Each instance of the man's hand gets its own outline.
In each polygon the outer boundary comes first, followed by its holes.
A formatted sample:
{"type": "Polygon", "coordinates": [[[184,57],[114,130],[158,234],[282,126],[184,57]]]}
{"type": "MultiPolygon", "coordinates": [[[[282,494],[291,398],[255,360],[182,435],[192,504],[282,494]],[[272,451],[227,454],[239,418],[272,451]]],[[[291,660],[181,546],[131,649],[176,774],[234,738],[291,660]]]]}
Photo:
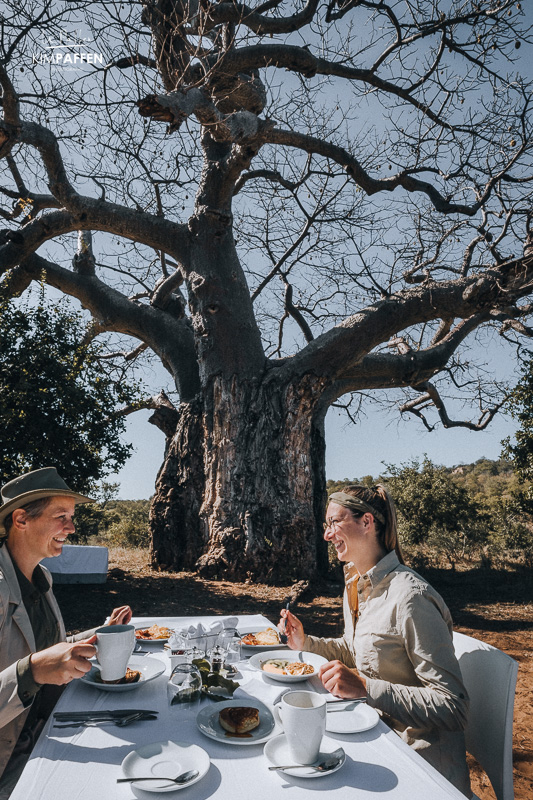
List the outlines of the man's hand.
{"type": "Polygon", "coordinates": [[[303,648],[305,637],[303,626],[300,620],[288,610],[282,609],[280,613],[281,618],[277,628],[283,633],[287,635],[287,643],[290,648],[294,650],[300,650],[303,648]]]}
{"type": "Polygon", "coordinates": [[[73,643],[60,643],[31,655],[30,662],[32,676],[36,683],[43,684],[63,685],[68,683],[72,680],[81,677],[91,669],[91,665],[88,659],[96,655],[96,649],[93,644],[97,640],[95,635],[88,639],[73,643]]]}
{"type": "Polygon", "coordinates": [[[132,617],[132,611],[129,605],[125,605],[114,609],[111,613],[109,620],[108,625],[128,624],[132,617]]]}
{"type": "Polygon", "coordinates": [[[333,695],[346,699],[354,699],[366,697],[366,683],[365,679],[359,676],[356,670],[349,668],[337,660],[323,664],[319,671],[319,676],[325,688],[333,695]]]}

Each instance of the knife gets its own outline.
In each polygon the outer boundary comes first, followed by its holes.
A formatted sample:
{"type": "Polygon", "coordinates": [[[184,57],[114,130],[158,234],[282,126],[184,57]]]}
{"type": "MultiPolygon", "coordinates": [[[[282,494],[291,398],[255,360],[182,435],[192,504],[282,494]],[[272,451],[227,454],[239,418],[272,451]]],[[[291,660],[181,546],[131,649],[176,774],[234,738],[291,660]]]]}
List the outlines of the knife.
{"type": "Polygon", "coordinates": [[[89,718],[114,719],[130,715],[135,713],[152,714],[158,714],[158,711],[146,709],[118,709],[116,710],[94,710],[63,712],[54,712],[54,718],[60,720],[81,720],[89,718]]]}

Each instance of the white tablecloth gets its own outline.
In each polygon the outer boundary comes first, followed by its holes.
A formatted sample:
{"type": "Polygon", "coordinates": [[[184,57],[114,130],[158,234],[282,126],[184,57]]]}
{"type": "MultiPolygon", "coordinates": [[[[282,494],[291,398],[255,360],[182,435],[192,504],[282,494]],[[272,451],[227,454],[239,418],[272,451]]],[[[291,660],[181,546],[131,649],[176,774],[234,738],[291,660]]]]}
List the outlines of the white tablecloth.
{"type": "Polygon", "coordinates": [[[44,559],[40,562],[51,571],[55,583],[104,583],[107,577],[108,563],[108,548],[102,546],[64,545],[60,556],[44,559]]]}
{"type": "MultiPolygon", "coordinates": [[[[196,726],[196,713],[179,706],[168,707],[166,693],[168,673],[133,691],[121,693],[107,693],[75,681],[68,687],[57,706],[58,710],[83,710],[97,708],[146,708],[160,711],[158,720],[139,722],[124,728],[113,726],[78,729],[56,729],[49,721],[10,800],[148,800],[155,800],[157,794],[115,782],[121,776],[120,763],[131,750],[150,742],[171,740],[198,744],[208,752],[211,762],[209,772],[200,782],[189,787],[165,793],[165,797],[183,800],[206,800],[216,795],[217,800],[274,800],[285,795],[292,800],[308,800],[314,792],[325,793],[327,800],[377,800],[454,800],[464,800],[464,796],[402,741],[382,721],[370,731],[358,734],[327,734],[343,747],[347,755],[346,763],[338,772],[316,779],[301,779],[268,771],[262,745],[230,745],[205,737],[196,726]]],[[[135,618],[134,623],[144,625],[154,621],[179,628],[192,622],[210,625],[217,617],[193,618],[135,618]]],[[[244,664],[241,670],[244,680],[240,693],[252,689],[258,674],[244,664]]],[[[263,616],[239,616],[240,627],[256,625],[261,628],[270,623],[263,616]]],[[[169,667],[168,659],[159,643],[146,646],[169,667]]],[[[287,687],[280,683],[280,693],[287,687]]]]}

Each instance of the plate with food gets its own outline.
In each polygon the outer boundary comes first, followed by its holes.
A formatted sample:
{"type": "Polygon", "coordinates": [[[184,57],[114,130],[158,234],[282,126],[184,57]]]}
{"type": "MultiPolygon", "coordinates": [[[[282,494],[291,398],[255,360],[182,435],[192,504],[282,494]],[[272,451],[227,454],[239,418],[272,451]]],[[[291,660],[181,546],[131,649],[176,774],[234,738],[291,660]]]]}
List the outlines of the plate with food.
{"type": "Polygon", "coordinates": [[[169,792],[184,788],[198,782],[207,774],[210,764],[210,758],[206,751],[197,745],[186,742],[163,741],[148,744],[130,752],[123,761],[121,766],[124,777],[130,781],[129,785],[136,789],[154,792],[169,792]],[[176,777],[189,771],[192,777],[183,784],[179,784],[167,779],[176,777]],[[137,778],[151,778],[151,780],[131,780],[137,778]]]}
{"type": "Polygon", "coordinates": [[[164,643],[168,641],[174,631],[168,627],[159,625],[155,623],[149,626],[139,627],[135,629],[135,636],[138,642],[155,642],[164,643]]]}
{"type": "Polygon", "coordinates": [[[320,667],[328,661],[324,657],[310,652],[302,651],[269,651],[256,654],[250,658],[249,664],[269,677],[277,681],[288,683],[303,681],[307,680],[317,674],[320,667]]]}
{"type": "Polygon", "coordinates": [[[280,642],[279,633],[274,627],[259,630],[257,629],[247,632],[240,631],[241,635],[241,644],[244,649],[252,650],[258,652],[269,650],[276,648],[286,648],[286,646],[280,642]]]}
{"type": "Polygon", "coordinates": [[[215,708],[211,705],[202,708],[197,717],[197,724],[201,732],[208,737],[232,745],[250,745],[263,743],[276,734],[279,730],[272,713],[264,704],[257,700],[249,701],[243,699],[218,702],[215,708]]]}
{"type": "Polygon", "coordinates": [[[137,657],[133,656],[129,659],[126,675],[118,681],[108,682],[103,682],[100,673],[100,667],[97,663],[92,665],[91,670],[83,676],[80,680],[87,685],[101,690],[113,692],[122,692],[132,690],[139,687],[161,675],[165,670],[165,664],[158,659],[149,657],[137,657]]]}

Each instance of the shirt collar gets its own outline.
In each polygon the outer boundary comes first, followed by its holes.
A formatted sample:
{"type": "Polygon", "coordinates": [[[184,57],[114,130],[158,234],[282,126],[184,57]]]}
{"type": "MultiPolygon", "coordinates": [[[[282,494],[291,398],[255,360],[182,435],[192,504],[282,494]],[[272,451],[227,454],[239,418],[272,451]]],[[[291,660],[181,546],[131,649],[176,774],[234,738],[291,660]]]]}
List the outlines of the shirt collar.
{"type": "Polygon", "coordinates": [[[49,583],[40,565],[37,565],[32,575],[32,581],[29,581],[19,568],[14,559],[12,561],[23,599],[26,597],[31,598],[35,598],[39,595],[44,595],[50,588],[49,583]]]}
{"type": "Polygon", "coordinates": [[[360,576],[353,562],[347,562],[343,567],[345,582],[347,586],[355,577],[356,579],[360,576]]]}
{"type": "Polygon", "coordinates": [[[372,586],[376,586],[392,571],[397,568],[400,564],[396,551],[392,550],[385,556],[373,567],[367,571],[366,575],[371,582],[372,586]]]}

